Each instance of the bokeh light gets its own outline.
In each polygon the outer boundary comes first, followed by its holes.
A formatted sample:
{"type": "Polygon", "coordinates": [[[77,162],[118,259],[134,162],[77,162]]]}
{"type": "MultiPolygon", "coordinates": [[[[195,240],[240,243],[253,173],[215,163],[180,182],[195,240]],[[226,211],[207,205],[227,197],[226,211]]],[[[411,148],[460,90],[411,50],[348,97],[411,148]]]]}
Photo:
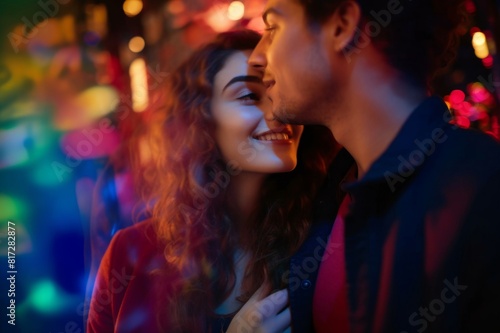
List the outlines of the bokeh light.
{"type": "Polygon", "coordinates": [[[149,102],[148,90],[147,73],[147,68],[144,59],[139,58],[134,60],[130,66],[129,73],[131,82],[132,100],[132,104],[133,110],[137,112],[141,112],[145,110],[149,102]]]}
{"type": "Polygon", "coordinates": [[[467,12],[472,14],[473,13],[476,11],[476,7],[473,1],[471,0],[466,0],[465,4],[465,8],[467,12]]]}
{"type": "Polygon", "coordinates": [[[234,21],[235,21],[239,20],[243,18],[245,12],[245,8],[244,4],[240,1],[234,1],[232,2],[231,2],[228,8],[227,13],[228,18],[234,21]]]}
{"type": "MultiPolygon", "coordinates": [[[[50,144],[54,135],[48,127],[48,119],[41,117],[30,116],[28,117],[20,117],[4,123],[0,122],[0,169],[24,166],[39,159],[45,155],[50,147],[50,144]]],[[[17,104],[16,112],[22,113],[21,108],[29,108],[34,106],[30,103],[17,104]]]]}
{"type": "Polygon", "coordinates": [[[134,36],[136,37],[131,38],[128,45],[130,50],[135,53],[139,53],[140,52],[144,49],[145,45],[145,41],[142,37],[138,36],[134,36]]]}
{"type": "Polygon", "coordinates": [[[236,23],[227,16],[229,5],[220,3],[214,5],[208,10],[204,14],[204,19],[207,24],[216,32],[223,32],[231,29],[234,25],[236,23]]]}
{"type": "Polygon", "coordinates": [[[43,186],[48,186],[52,187],[60,184],[64,180],[57,176],[57,174],[50,163],[41,163],[36,165],[32,171],[31,177],[34,183],[43,186]]]}
{"type": "Polygon", "coordinates": [[[470,30],[471,37],[472,35],[473,37],[476,32],[480,32],[481,30],[477,27],[472,27],[470,30]]]}
{"type": "Polygon", "coordinates": [[[463,116],[457,116],[455,120],[456,124],[461,127],[464,128],[469,128],[471,124],[471,122],[467,117],[463,116]]]}
{"type": "Polygon", "coordinates": [[[89,32],[91,31],[96,33],[103,38],[107,33],[107,28],[108,14],[106,6],[103,4],[87,4],[85,7],[86,15],[87,31],[89,32]]]}
{"type": "Polygon", "coordinates": [[[22,221],[26,221],[26,213],[28,206],[23,202],[19,199],[12,196],[8,196],[0,193],[0,220],[1,222],[9,220],[15,222],[22,221]]]}
{"type": "Polygon", "coordinates": [[[82,108],[88,116],[89,119],[98,119],[106,115],[112,111],[116,108],[119,102],[119,96],[115,88],[105,85],[96,85],[82,91],[76,98],[76,104],[82,108]]]}
{"type": "Polygon", "coordinates": [[[61,101],[57,108],[53,121],[54,126],[61,130],[72,130],[88,126],[98,119],[115,110],[120,100],[117,90],[113,87],[108,85],[94,85],[80,92],[71,99],[61,101]]]}
{"type": "Polygon", "coordinates": [[[479,31],[475,32],[472,38],[472,44],[475,51],[476,56],[480,59],[483,59],[489,56],[489,50],[487,45],[485,33],[479,31]]]}
{"type": "Polygon", "coordinates": [[[481,103],[485,102],[490,98],[490,94],[487,90],[481,83],[477,82],[470,84],[468,88],[468,89],[472,100],[476,103],[481,103]]]}
{"type": "Polygon", "coordinates": [[[472,42],[474,46],[479,46],[485,43],[486,41],[486,39],[485,34],[479,31],[477,32],[475,32],[473,36],[472,42]]]}
{"type": "Polygon", "coordinates": [[[465,98],[465,94],[463,91],[459,90],[453,90],[450,95],[450,102],[454,108],[455,105],[458,105],[463,102],[465,98]]]}
{"type": "Polygon", "coordinates": [[[492,55],[490,54],[483,59],[482,58],[483,65],[487,68],[492,68],[494,64],[494,59],[492,55]]]}
{"type": "Polygon", "coordinates": [[[102,120],[86,127],[66,133],[61,139],[61,147],[65,154],[68,161],[67,165],[76,165],[78,161],[85,159],[93,159],[107,156],[113,153],[117,148],[120,142],[116,129],[113,127],[108,119],[102,119],[102,120]]]}
{"type": "Polygon", "coordinates": [[[179,0],[173,0],[169,2],[167,6],[167,10],[171,13],[175,15],[179,14],[186,10],[186,6],[184,5],[183,1],[179,0]]]}
{"type": "Polygon", "coordinates": [[[55,283],[50,280],[41,280],[35,284],[32,288],[29,296],[28,301],[33,307],[33,308],[39,312],[47,314],[53,314],[58,312],[64,309],[69,302],[69,298],[55,283]]]}
{"type": "Polygon", "coordinates": [[[123,9],[125,14],[129,17],[133,17],[137,15],[141,12],[143,8],[143,4],[142,0],[126,0],[123,4],[123,9]]]}

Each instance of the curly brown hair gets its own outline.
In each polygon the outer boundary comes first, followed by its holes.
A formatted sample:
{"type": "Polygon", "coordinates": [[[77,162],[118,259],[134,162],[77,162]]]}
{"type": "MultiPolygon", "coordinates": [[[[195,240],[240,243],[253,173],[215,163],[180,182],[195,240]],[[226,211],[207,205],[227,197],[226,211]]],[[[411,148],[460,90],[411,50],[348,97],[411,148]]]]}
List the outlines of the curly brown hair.
{"type": "MultiPolygon", "coordinates": [[[[369,23],[378,25],[380,29],[377,33],[370,36],[374,43],[386,56],[390,64],[397,69],[407,78],[418,84],[423,84],[429,86],[434,77],[448,67],[455,58],[461,31],[460,27],[468,20],[464,6],[465,0],[439,0],[399,1],[398,9],[393,12],[388,11],[389,4],[388,0],[355,0],[361,7],[363,18],[360,24],[360,31],[365,33],[369,23]],[[389,17],[386,24],[382,24],[376,19],[383,10],[389,17]]],[[[290,0],[299,2],[304,9],[309,23],[313,26],[325,22],[345,0],[290,0]]]]}
{"type": "Polygon", "coordinates": [[[253,228],[241,240],[227,215],[225,204],[226,194],[224,186],[219,186],[216,194],[207,192],[218,182],[221,175],[230,176],[233,166],[224,161],[215,140],[215,124],[210,107],[215,75],[221,70],[229,56],[237,51],[254,49],[260,38],[260,34],[247,30],[222,33],[215,40],[196,51],[170,76],[165,89],[164,105],[152,113],[147,137],[153,156],[150,166],[143,174],[143,189],[147,189],[152,215],[158,238],[164,246],[164,255],[169,267],[174,266],[183,277],[177,293],[167,300],[169,317],[174,320],[177,330],[183,332],[206,332],[208,319],[214,315],[215,308],[224,300],[235,285],[234,256],[237,247],[249,250],[251,255],[243,288],[242,300],[247,300],[267,278],[275,288],[282,288],[281,276],[287,267],[289,257],[300,245],[309,229],[312,201],[318,188],[323,181],[335,150],[336,144],[329,130],[322,127],[306,127],[298,151],[298,164],[294,172],[270,175],[265,182],[258,210],[253,217],[253,228]]]}

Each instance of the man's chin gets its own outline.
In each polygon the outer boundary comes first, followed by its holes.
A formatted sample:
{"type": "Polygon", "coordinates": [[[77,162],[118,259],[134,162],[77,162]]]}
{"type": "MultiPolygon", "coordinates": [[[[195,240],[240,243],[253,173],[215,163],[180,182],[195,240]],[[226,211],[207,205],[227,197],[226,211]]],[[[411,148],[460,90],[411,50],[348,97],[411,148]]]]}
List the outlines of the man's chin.
{"type": "Polygon", "coordinates": [[[275,109],[273,112],[274,118],[278,120],[283,123],[290,124],[297,124],[297,118],[296,114],[291,112],[288,108],[283,108],[282,107],[275,109]]]}

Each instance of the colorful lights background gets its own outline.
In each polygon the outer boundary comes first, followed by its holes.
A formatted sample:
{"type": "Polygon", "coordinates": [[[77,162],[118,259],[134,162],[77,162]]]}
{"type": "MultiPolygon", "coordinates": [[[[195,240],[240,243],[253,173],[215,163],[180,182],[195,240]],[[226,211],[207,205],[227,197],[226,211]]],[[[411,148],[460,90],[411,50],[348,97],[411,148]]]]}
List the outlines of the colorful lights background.
{"type": "MultiPolygon", "coordinates": [[[[94,191],[112,156],[118,156],[131,131],[140,124],[159,87],[170,71],[193,49],[219,32],[238,27],[263,28],[260,16],[265,0],[220,1],[210,0],[19,0],[1,2],[0,7],[0,268],[1,332],[84,332],[84,320],[87,308],[85,298],[90,269],[90,221],[97,208],[112,204],[95,198],[94,191]],[[16,231],[16,326],[7,325],[8,285],[7,276],[7,221],[14,222],[16,231]]],[[[472,18],[464,29],[458,60],[436,84],[434,88],[447,102],[459,126],[476,128],[499,138],[500,128],[498,124],[500,73],[497,50],[500,36],[499,16],[500,0],[467,1],[467,10],[472,18]]],[[[127,177],[117,171],[115,178],[119,201],[124,206],[117,209],[131,221],[134,198],[127,177]]]]}

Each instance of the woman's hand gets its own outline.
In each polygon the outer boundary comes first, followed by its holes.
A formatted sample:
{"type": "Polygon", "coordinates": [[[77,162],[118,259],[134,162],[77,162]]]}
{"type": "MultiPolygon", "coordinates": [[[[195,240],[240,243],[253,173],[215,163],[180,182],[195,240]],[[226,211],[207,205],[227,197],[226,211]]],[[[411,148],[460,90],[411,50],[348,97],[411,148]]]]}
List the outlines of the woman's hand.
{"type": "Polygon", "coordinates": [[[226,333],[287,333],[291,332],[290,323],[291,325],[291,317],[290,308],[286,307],[288,303],[288,293],[286,289],[278,291],[266,297],[269,288],[265,283],[256,291],[248,301],[234,317],[226,333]]]}

